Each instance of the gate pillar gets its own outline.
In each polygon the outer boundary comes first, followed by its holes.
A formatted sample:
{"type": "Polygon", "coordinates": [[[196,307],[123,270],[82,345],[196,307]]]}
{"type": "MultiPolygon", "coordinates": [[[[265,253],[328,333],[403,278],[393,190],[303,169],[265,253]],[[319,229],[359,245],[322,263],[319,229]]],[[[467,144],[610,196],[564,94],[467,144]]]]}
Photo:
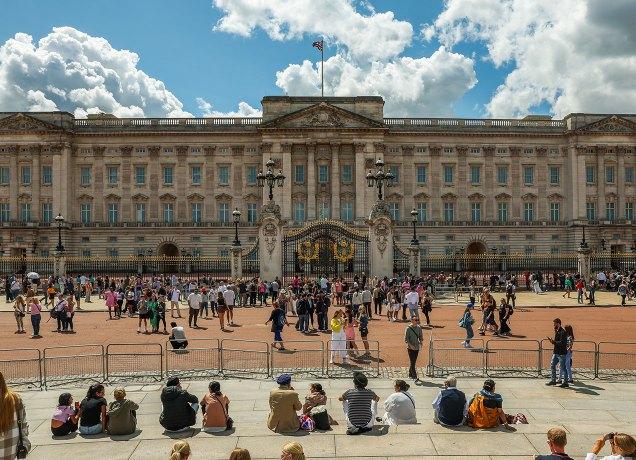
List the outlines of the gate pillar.
{"type": "Polygon", "coordinates": [[[66,261],[65,252],[55,251],[54,256],[54,275],[57,279],[57,277],[61,277],[66,275],[66,261]]]}
{"type": "Polygon", "coordinates": [[[410,254],[409,262],[409,270],[410,274],[414,276],[419,277],[421,270],[420,247],[419,243],[415,242],[411,242],[409,246],[409,256],[410,254]]]}
{"type": "Polygon", "coordinates": [[[280,213],[280,207],[271,201],[262,208],[259,231],[259,254],[260,278],[264,280],[271,281],[277,277],[282,280],[282,268],[283,260],[282,256],[283,222],[280,213]]]}
{"type": "Polygon", "coordinates": [[[581,244],[577,250],[578,260],[578,271],[580,275],[586,283],[589,282],[591,274],[591,249],[586,245],[581,244]]]}
{"type": "Polygon", "coordinates": [[[379,201],[374,207],[367,222],[369,229],[369,252],[371,276],[376,276],[380,279],[386,276],[390,279],[393,275],[393,225],[387,204],[383,201],[379,201]]]}
{"type": "Polygon", "coordinates": [[[231,276],[233,280],[236,280],[242,278],[242,245],[232,245],[230,249],[231,255],[231,276]]]}

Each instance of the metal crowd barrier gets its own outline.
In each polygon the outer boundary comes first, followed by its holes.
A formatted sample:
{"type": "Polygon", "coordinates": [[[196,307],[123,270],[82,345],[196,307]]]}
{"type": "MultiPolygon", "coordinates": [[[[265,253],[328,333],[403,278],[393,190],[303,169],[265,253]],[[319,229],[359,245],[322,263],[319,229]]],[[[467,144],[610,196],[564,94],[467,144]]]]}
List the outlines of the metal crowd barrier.
{"type": "Polygon", "coordinates": [[[230,339],[222,339],[220,347],[220,358],[222,374],[225,376],[247,376],[256,374],[259,375],[270,376],[270,348],[268,342],[259,341],[230,339]]]}
{"type": "Polygon", "coordinates": [[[287,340],[284,342],[286,350],[282,351],[271,349],[271,371],[272,375],[283,373],[288,373],[296,375],[306,375],[310,376],[321,377],[325,375],[324,343],[320,340],[287,340]]]}
{"type": "Polygon", "coordinates": [[[168,340],[165,345],[165,366],[167,378],[175,376],[186,378],[203,378],[219,376],[221,374],[220,355],[220,343],[219,339],[189,339],[187,349],[174,349],[168,340]]]}
{"type": "Polygon", "coordinates": [[[534,340],[504,339],[506,340],[488,340],[484,351],[485,359],[485,374],[492,377],[541,377],[541,342],[534,340]]]}
{"type": "Polygon", "coordinates": [[[597,370],[596,374],[598,378],[615,378],[627,379],[636,377],[636,342],[599,342],[597,348],[597,370]]]}
{"type": "Polygon", "coordinates": [[[42,388],[43,384],[43,377],[41,363],[42,358],[40,350],[34,349],[0,349],[0,369],[7,384],[15,387],[22,386],[29,388],[42,388]]]}
{"type": "Polygon", "coordinates": [[[354,372],[361,372],[370,377],[378,377],[381,375],[380,370],[380,350],[378,341],[368,341],[369,347],[369,353],[364,353],[361,340],[355,340],[359,348],[357,354],[354,350],[353,356],[348,356],[345,364],[340,356],[335,356],[336,362],[332,362],[332,354],[336,353],[340,350],[346,349],[346,341],[341,342],[341,341],[334,342],[330,340],[327,343],[327,348],[325,358],[327,362],[326,368],[327,370],[327,377],[332,378],[348,378],[352,376],[354,372]]]}
{"type": "MultiPolygon", "coordinates": [[[[588,379],[593,379],[598,376],[597,363],[597,343],[589,341],[574,341],[572,353],[572,369],[573,377],[588,379]]],[[[553,354],[553,345],[546,339],[541,340],[542,357],[542,375],[546,377],[550,377],[550,366],[553,354]]]]}
{"type": "Polygon", "coordinates": [[[456,338],[452,339],[431,339],[429,343],[429,360],[427,368],[427,375],[434,377],[442,377],[453,374],[469,376],[480,376],[485,374],[485,343],[484,339],[474,338],[470,340],[470,348],[463,347],[462,343],[466,338],[456,338]]]}
{"type": "Polygon", "coordinates": [[[82,381],[83,382],[101,382],[106,379],[106,375],[104,365],[104,346],[100,344],[89,344],[83,345],[60,346],[45,348],[43,352],[42,360],[43,372],[43,383],[45,387],[82,381]]]}
{"type": "Polygon", "coordinates": [[[159,381],[163,380],[163,348],[160,344],[138,343],[121,343],[119,344],[109,344],[106,348],[105,362],[106,364],[106,380],[111,383],[124,381],[137,380],[141,378],[159,381]]]}

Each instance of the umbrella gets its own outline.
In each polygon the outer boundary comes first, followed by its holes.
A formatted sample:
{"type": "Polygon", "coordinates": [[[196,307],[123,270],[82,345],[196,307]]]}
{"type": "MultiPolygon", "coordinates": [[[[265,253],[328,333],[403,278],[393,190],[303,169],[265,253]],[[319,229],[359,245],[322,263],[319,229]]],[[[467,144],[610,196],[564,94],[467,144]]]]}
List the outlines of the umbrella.
{"type": "Polygon", "coordinates": [[[40,277],[41,276],[37,273],[33,272],[29,272],[26,276],[30,279],[39,279],[40,277]]]}

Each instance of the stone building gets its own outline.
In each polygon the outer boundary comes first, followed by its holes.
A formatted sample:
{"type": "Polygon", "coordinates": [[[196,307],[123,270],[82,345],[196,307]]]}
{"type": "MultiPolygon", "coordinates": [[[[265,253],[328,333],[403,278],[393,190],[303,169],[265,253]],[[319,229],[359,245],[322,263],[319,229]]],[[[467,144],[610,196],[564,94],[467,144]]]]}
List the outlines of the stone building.
{"type": "Polygon", "coordinates": [[[209,256],[226,255],[233,237],[232,210],[241,210],[240,237],[244,245],[256,239],[260,207],[267,199],[267,191],[258,186],[256,177],[271,157],[286,177],[284,186],[273,191],[288,227],[323,218],[341,220],[363,229],[377,195],[364,178],[379,157],[396,176],[395,185],[385,191],[394,222],[397,242],[407,244],[412,234],[410,210],[417,210],[417,231],[425,254],[499,252],[562,252],[575,250],[584,225],[592,248],[603,245],[609,250],[629,251],[635,243],[634,206],[636,199],[636,114],[572,114],[559,121],[540,116],[512,119],[384,118],[381,97],[264,97],[262,118],[121,119],[106,114],[78,120],[68,113],[0,113],[0,234],[3,254],[20,255],[24,249],[44,256],[53,251],[57,241],[56,214],[64,215],[62,238],[69,254],[99,256],[188,253],[209,256]]]}

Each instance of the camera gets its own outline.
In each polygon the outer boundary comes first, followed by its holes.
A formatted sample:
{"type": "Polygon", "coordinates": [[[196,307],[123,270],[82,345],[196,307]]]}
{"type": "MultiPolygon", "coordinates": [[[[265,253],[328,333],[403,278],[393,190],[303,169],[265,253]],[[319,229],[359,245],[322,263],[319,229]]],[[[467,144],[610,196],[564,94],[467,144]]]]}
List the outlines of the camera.
{"type": "Polygon", "coordinates": [[[605,435],[603,439],[606,441],[612,441],[614,438],[614,433],[609,433],[605,435]]]}

